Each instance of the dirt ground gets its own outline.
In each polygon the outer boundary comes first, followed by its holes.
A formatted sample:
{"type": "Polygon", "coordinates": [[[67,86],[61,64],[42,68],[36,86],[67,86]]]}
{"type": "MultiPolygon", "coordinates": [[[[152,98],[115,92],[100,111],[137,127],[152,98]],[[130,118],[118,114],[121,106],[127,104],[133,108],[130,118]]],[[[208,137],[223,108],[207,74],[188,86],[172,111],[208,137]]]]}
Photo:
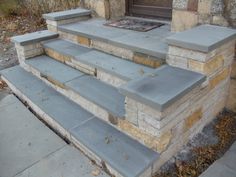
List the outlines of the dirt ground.
{"type": "Polygon", "coordinates": [[[46,29],[46,27],[45,23],[42,19],[25,15],[20,15],[22,16],[12,16],[5,18],[0,17],[0,70],[6,68],[16,65],[18,63],[17,59],[17,55],[13,44],[11,43],[10,38],[13,36],[19,35],[44,29],[46,29]]]}

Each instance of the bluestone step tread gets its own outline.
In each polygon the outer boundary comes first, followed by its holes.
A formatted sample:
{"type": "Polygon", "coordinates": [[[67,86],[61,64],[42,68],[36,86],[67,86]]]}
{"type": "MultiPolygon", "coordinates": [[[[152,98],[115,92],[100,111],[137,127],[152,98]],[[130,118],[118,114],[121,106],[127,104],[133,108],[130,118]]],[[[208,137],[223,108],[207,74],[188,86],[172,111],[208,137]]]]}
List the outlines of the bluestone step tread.
{"type": "Polygon", "coordinates": [[[143,65],[137,64],[130,61],[125,60],[115,56],[101,52],[96,50],[81,46],[65,40],[60,39],[56,39],[54,40],[48,41],[43,44],[45,48],[48,48],[65,55],[69,56],[78,61],[85,64],[102,70],[116,76],[120,78],[128,81],[134,79],[135,79],[141,76],[145,73],[153,72],[155,70],[154,69],[147,67],[143,65]]]}
{"type": "Polygon", "coordinates": [[[166,29],[164,30],[169,32],[168,33],[162,32],[166,34],[165,36],[161,35],[163,27],[168,26],[168,25],[152,30],[151,29],[152,33],[144,32],[136,32],[136,31],[120,29],[107,26],[103,26],[107,21],[100,19],[92,19],[87,21],[68,24],[59,26],[58,29],[61,31],[90,38],[94,40],[98,40],[119,47],[131,50],[135,52],[138,52],[157,57],[157,58],[165,60],[168,50],[168,46],[164,39],[171,34],[170,30],[166,29]],[[153,38],[155,31],[157,35],[153,38]]]}
{"type": "Polygon", "coordinates": [[[106,162],[118,171],[120,171],[123,176],[128,177],[138,177],[144,171],[156,160],[157,160],[159,155],[155,152],[143,146],[135,140],[132,139],[116,129],[102,121],[98,119],[91,119],[81,126],[77,127],[70,131],[74,137],[79,140],[82,144],[89,148],[92,152],[99,155],[106,162]]]}
{"type": "Polygon", "coordinates": [[[41,74],[43,78],[44,76],[52,78],[57,81],[63,84],[64,84],[69,81],[78,77],[80,77],[84,75],[85,74],[77,70],[67,66],[61,63],[56,61],[49,57],[44,55],[36,57],[35,57],[29,60],[26,60],[26,63],[34,68],[36,68],[41,74]]]}
{"type": "Polygon", "coordinates": [[[149,149],[132,138],[114,128],[114,127],[95,117],[83,109],[78,105],[60,94],[52,88],[48,86],[35,76],[19,67],[19,65],[1,72],[2,76],[15,87],[25,96],[49,115],[64,128],[73,134],[74,137],[86,147],[95,154],[125,177],[135,177],[142,173],[151,166],[154,161],[158,160],[159,154],[149,149]]]}
{"type": "Polygon", "coordinates": [[[200,51],[203,52],[208,52],[215,49],[223,44],[236,39],[236,30],[225,27],[218,26],[212,25],[203,25],[178,33],[177,33],[167,38],[167,42],[171,45],[182,47],[187,49],[200,51]]]}
{"type": "Polygon", "coordinates": [[[48,86],[42,81],[35,76],[28,72],[27,72],[17,65],[16,67],[10,68],[6,70],[1,71],[1,74],[11,83],[23,94],[27,97],[35,104],[43,110],[47,114],[53,118],[57,122],[67,130],[72,128],[77,125],[78,125],[94,116],[67,98],[63,96],[52,88],[48,86]],[[80,116],[74,116],[78,114],[80,116]]]}
{"type": "Polygon", "coordinates": [[[43,18],[48,20],[52,20],[56,21],[69,19],[78,17],[91,15],[91,10],[79,8],[75,9],[67,10],[65,11],[55,12],[47,14],[43,14],[43,18]]]}
{"type": "Polygon", "coordinates": [[[49,40],[55,38],[59,36],[58,33],[53,32],[46,30],[42,31],[40,31],[32,33],[22,35],[14,37],[11,38],[11,41],[18,44],[22,45],[26,45],[35,43],[40,42],[45,40],[49,40]]]}
{"type": "Polygon", "coordinates": [[[130,82],[120,88],[121,93],[131,98],[140,102],[148,105],[160,111],[162,111],[176,101],[186,94],[194,88],[204,82],[206,78],[204,75],[195,72],[166,65],[161,66],[163,67],[158,68],[155,72],[150,75],[147,75],[139,79],[130,82]]]}
{"type": "Polygon", "coordinates": [[[45,56],[38,57],[32,58],[26,62],[28,64],[38,71],[43,75],[59,82],[64,85],[67,89],[71,89],[83,97],[92,102],[96,104],[106,110],[113,115],[120,118],[123,118],[125,113],[124,104],[125,97],[119,93],[118,89],[103,82],[93,77],[82,73],[71,67],[57,61],[49,57],[45,56]]]}
{"type": "Polygon", "coordinates": [[[78,93],[82,96],[96,104],[100,106],[109,112],[113,115],[119,118],[124,118],[125,114],[125,107],[124,109],[125,101],[125,97],[121,94],[119,93],[118,89],[114,87],[104,83],[95,78],[91,76],[83,76],[70,81],[66,83],[66,86],[78,93]]]}

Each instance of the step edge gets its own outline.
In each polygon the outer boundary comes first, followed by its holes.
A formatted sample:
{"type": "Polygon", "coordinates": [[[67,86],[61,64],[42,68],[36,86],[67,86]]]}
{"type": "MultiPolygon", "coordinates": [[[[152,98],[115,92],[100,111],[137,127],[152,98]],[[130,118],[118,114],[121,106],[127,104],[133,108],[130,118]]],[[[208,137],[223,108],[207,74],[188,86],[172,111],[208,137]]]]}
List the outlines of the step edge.
{"type": "MultiPolygon", "coordinates": [[[[124,114],[120,113],[117,113],[112,110],[106,109],[108,108],[95,101],[88,98],[83,94],[80,93],[71,87],[66,84],[68,82],[62,83],[60,83],[62,82],[50,76],[46,73],[45,73],[34,66],[32,66],[32,64],[28,62],[26,62],[26,66],[27,65],[31,67],[40,73],[41,76],[41,74],[47,76],[48,76],[52,78],[56,81],[63,85],[66,88],[61,88],[66,91],[68,88],[71,92],[72,91],[77,94],[83,97],[90,102],[91,102],[96,105],[107,111],[107,112],[112,114],[114,116],[120,119],[124,120],[125,118],[125,112],[124,114]]],[[[48,80],[47,77],[42,77],[52,84],[55,85],[55,84],[48,80]]],[[[86,74],[81,76],[80,77],[86,76],[86,74]]],[[[117,91],[118,92],[119,92],[118,88],[117,91]]],[[[31,59],[33,59],[32,57],[31,59]]],[[[67,67],[69,67],[68,65],[67,67]]]]}
{"type": "MultiPolygon", "coordinates": [[[[21,93],[22,96],[18,95],[21,99],[25,101],[29,104],[33,104],[35,105],[29,105],[32,109],[37,108],[43,113],[45,114],[55,122],[55,123],[60,125],[63,130],[67,131],[67,132],[70,137],[73,136],[76,140],[80,142],[77,138],[76,139],[72,132],[69,132],[73,129],[66,129],[58,122],[52,117],[45,112],[43,110],[41,107],[33,103],[24,93],[12,83],[11,82],[4,74],[0,76],[4,81],[10,83],[9,85],[12,85],[14,88],[15,92],[21,93]]],[[[159,156],[158,153],[155,153],[156,158],[153,158],[149,163],[136,177],[137,177],[147,170],[150,166],[151,168],[153,164],[157,159],[158,161],[159,156]]],[[[118,172],[118,169],[108,162],[106,161],[108,160],[101,159],[108,164],[116,171],[120,174],[122,172],[118,172]]],[[[87,145],[81,144],[89,150],[87,151],[92,151],[94,154],[95,152],[90,148],[86,146],[87,145]]],[[[145,147],[146,149],[147,147],[140,143],[136,140],[131,137],[130,137],[132,140],[137,141],[140,145],[145,147]]],[[[66,135],[60,131],[61,130],[55,130],[63,136],[66,135]]],[[[54,129],[50,123],[48,122],[47,121],[47,125],[53,128],[54,129]]],[[[101,120],[95,116],[94,116],[90,118],[96,118],[100,121],[103,121],[101,120]]],[[[129,136],[124,133],[117,129],[119,131],[126,136],[129,136]]],[[[79,148],[80,151],[84,154],[86,153],[84,152],[79,148]]],[[[114,128],[115,129],[114,127],[108,124],[108,126],[110,126],[114,128]]],[[[41,79],[36,78],[39,80],[41,79]]],[[[45,83],[44,83],[45,85],[47,84],[45,83]]],[[[69,140],[70,141],[72,142],[73,141],[69,140]]],[[[105,123],[107,124],[106,121],[105,123]]],[[[75,145],[74,142],[73,144],[75,145]]],[[[31,72],[30,74],[32,74],[31,72]]],[[[63,96],[62,94],[61,96],[63,96]]],[[[44,119],[43,117],[42,119],[44,119]]]]}
{"type": "Polygon", "coordinates": [[[130,45],[115,41],[108,39],[107,39],[93,35],[88,34],[69,29],[65,29],[65,27],[63,27],[67,25],[59,25],[58,28],[58,30],[64,32],[76,35],[79,35],[84,37],[94,39],[92,40],[97,40],[103,42],[119,47],[124,48],[128,48],[128,50],[130,50],[135,53],[136,52],[140,52],[146,55],[148,55],[156,57],[160,60],[166,61],[165,60],[166,56],[167,58],[168,49],[166,53],[160,52],[162,51],[157,51],[145,49],[137,47],[130,45]]]}

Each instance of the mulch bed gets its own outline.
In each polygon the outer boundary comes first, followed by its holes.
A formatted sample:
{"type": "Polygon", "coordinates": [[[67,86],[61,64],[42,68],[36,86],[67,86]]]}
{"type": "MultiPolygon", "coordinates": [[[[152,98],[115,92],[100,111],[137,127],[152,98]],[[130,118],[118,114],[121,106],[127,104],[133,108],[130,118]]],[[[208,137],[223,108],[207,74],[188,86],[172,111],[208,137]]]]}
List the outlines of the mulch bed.
{"type": "Polygon", "coordinates": [[[155,177],[197,177],[203,172],[213,163],[218,159],[223,156],[223,155],[230,147],[236,140],[236,114],[232,112],[226,110],[221,113],[220,113],[215,122],[213,128],[215,133],[218,138],[218,143],[216,144],[199,147],[194,147],[190,150],[193,156],[190,161],[182,161],[176,160],[174,165],[175,166],[163,172],[159,172],[155,177]]]}

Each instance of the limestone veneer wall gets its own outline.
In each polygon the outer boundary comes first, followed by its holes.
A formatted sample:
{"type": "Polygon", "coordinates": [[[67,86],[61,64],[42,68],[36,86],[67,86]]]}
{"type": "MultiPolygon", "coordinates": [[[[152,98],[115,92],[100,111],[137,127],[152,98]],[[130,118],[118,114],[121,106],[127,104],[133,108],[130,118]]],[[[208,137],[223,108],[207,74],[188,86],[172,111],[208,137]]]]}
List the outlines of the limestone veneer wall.
{"type": "Polygon", "coordinates": [[[200,24],[211,24],[223,26],[229,26],[236,27],[236,1],[234,0],[173,0],[173,5],[172,26],[172,31],[177,32],[186,30],[191,28],[200,24]]]}

